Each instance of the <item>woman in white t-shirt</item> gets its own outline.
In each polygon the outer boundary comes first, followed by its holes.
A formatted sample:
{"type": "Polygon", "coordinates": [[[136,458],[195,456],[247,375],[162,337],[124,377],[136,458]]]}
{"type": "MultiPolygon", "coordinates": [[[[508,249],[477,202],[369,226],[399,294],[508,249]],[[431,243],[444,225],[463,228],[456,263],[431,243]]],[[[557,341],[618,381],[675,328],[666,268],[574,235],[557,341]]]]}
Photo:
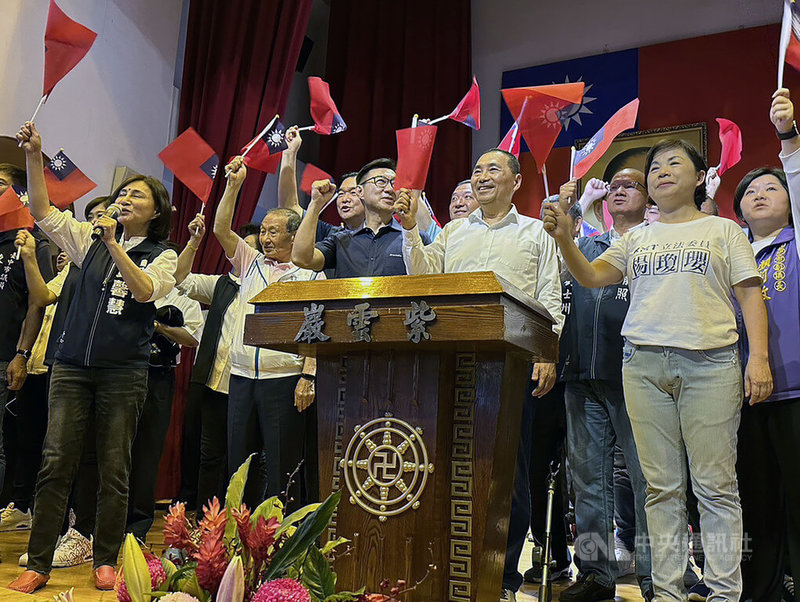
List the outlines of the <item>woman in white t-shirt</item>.
{"type": "Polygon", "coordinates": [[[751,353],[744,375],[744,389],[752,404],[768,397],[772,388],[767,349],[767,316],[761,294],[761,281],[747,237],[733,221],[701,213],[698,208],[705,198],[705,162],[694,147],[683,141],[660,141],[648,152],[646,163],[648,194],[658,205],[662,219],[644,228],[632,229],[590,264],[572,241],[568,220],[556,203],[548,205],[544,218],[546,230],[556,239],[568,267],[581,286],[598,287],[614,284],[628,276],[632,301],[621,333],[626,340],[623,352],[623,380],[626,402],[643,472],[648,484],[646,509],[651,547],[653,581],[657,600],[686,600],[683,575],[688,559],[685,499],[689,476],[699,502],[705,557],[705,581],[711,592],[709,600],[739,600],[742,585],[740,569],[742,522],[735,468],[737,433],[742,396],[742,376],[737,348],[738,335],[731,291],[742,308],[751,353]]]}

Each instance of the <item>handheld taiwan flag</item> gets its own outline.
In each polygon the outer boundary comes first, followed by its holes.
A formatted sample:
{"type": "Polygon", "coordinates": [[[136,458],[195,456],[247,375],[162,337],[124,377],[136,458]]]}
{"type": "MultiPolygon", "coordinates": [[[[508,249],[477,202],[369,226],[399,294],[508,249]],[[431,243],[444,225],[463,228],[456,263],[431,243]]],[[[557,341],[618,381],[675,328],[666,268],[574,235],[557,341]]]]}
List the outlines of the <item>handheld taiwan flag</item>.
{"type": "Polygon", "coordinates": [[[7,188],[0,197],[0,216],[16,211],[24,206],[20,200],[20,196],[24,191],[19,191],[13,186],[8,186],[7,188]]]}
{"type": "Polygon", "coordinates": [[[395,183],[395,190],[406,188],[414,190],[424,190],[437,129],[434,125],[421,125],[415,128],[407,128],[396,131],[398,155],[395,183]]]}
{"type": "Polygon", "coordinates": [[[171,172],[205,204],[208,200],[219,163],[219,158],[211,147],[193,128],[191,126],[158,154],[159,158],[171,172]]]}
{"type": "Polygon", "coordinates": [[[312,129],[317,133],[326,135],[339,133],[346,130],[347,126],[331,97],[328,83],[318,77],[309,77],[308,82],[310,98],[310,112],[315,124],[312,129]]]}
{"type": "Polygon", "coordinates": [[[521,136],[519,130],[519,121],[524,114],[527,102],[524,102],[521,110],[519,119],[515,120],[511,127],[502,140],[498,145],[498,149],[503,150],[512,154],[519,160],[521,142],[520,144],[521,136]]]}
{"type": "Polygon", "coordinates": [[[334,183],[334,180],[332,176],[323,170],[308,162],[304,170],[300,185],[300,189],[307,194],[311,196],[312,186],[315,181],[319,181],[328,180],[334,183]]]}
{"type": "Polygon", "coordinates": [[[45,167],[44,172],[46,188],[51,202],[60,209],[65,208],[95,188],[97,184],[88,178],[67,156],[62,148],[45,167]]]}
{"type": "Polygon", "coordinates": [[[502,93],[507,106],[519,125],[519,129],[536,161],[538,173],[542,173],[545,163],[562,128],[561,110],[570,105],[580,103],[584,93],[584,82],[503,89],[502,93]],[[524,115],[521,109],[525,106],[524,115]]]}
{"type": "Polygon", "coordinates": [[[784,7],[782,20],[781,35],[779,45],[778,88],[783,88],[783,80],[784,64],[788,63],[797,70],[800,71],[800,9],[794,0],[784,0],[784,7]]]}
{"type": "Polygon", "coordinates": [[[637,98],[627,104],[617,111],[590,139],[583,148],[577,151],[573,160],[572,173],[574,178],[581,179],[608,149],[616,136],[628,129],[635,127],[639,104],[639,99],[637,98]]]}
{"type": "Polygon", "coordinates": [[[96,33],[68,17],[57,5],[54,0],[50,0],[49,10],[44,39],[45,53],[43,96],[48,96],[59,81],[77,65],[88,52],[97,37],[96,33]]]}
{"type": "Polygon", "coordinates": [[[743,149],[741,132],[739,127],[731,121],[723,118],[715,118],[719,125],[719,136],[721,144],[721,153],[719,166],[717,168],[717,173],[720,177],[726,171],[738,163],[741,159],[742,147],[743,149]]]}
{"type": "Polygon", "coordinates": [[[245,165],[254,169],[268,173],[274,173],[280,165],[280,155],[288,146],[286,139],[286,129],[276,115],[262,131],[241,150],[245,165]]]}
{"type": "Polygon", "coordinates": [[[467,94],[462,99],[458,105],[447,118],[460,122],[475,130],[480,130],[480,93],[478,84],[474,74],[472,84],[467,94]]]}

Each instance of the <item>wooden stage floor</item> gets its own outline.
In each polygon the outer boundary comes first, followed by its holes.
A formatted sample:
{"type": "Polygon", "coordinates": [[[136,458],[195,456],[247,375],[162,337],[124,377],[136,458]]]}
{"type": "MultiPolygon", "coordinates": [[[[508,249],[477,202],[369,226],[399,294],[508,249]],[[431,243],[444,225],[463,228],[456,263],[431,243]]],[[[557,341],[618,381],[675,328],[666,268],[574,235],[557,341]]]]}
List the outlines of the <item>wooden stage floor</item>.
{"type": "MultiPolygon", "coordinates": [[[[94,588],[90,563],[66,569],[54,569],[51,574],[51,578],[46,587],[33,595],[27,595],[8,590],[6,586],[18,576],[24,569],[18,566],[18,557],[26,551],[29,531],[0,532],[0,554],[2,558],[0,565],[0,602],[52,602],[54,595],[74,587],[74,602],[112,602],[116,600],[115,592],[100,592],[94,588]]],[[[642,600],[634,576],[627,576],[618,582],[616,602],[638,602],[642,600]]],[[[162,536],[163,514],[161,511],[148,537],[148,542],[154,553],[160,555],[164,549],[162,536]]],[[[518,602],[531,602],[538,599],[538,587],[525,584],[517,595],[518,602]]],[[[529,567],[528,560],[531,556],[531,543],[526,543],[520,566],[521,573],[529,567]]],[[[557,601],[559,592],[569,584],[565,581],[554,585],[553,598],[557,601]]]]}

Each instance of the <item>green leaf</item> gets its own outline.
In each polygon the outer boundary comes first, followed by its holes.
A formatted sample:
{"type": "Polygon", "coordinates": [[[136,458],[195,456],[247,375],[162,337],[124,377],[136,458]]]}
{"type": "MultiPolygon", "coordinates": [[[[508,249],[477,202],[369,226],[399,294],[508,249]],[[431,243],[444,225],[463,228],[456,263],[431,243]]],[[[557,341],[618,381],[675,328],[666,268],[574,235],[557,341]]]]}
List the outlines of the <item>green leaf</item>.
{"type": "Polygon", "coordinates": [[[245,486],[247,481],[249,468],[252,458],[257,454],[253,453],[247,458],[232,476],[228,485],[225,498],[225,506],[228,510],[228,516],[224,538],[230,540],[237,533],[236,522],[231,511],[233,508],[237,509],[241,506],[245,486]]]}
{"type": "Polygon", "coordinates": [[[282,575],[290,566],[312,546],[328,526],[343,494],[339,491],[332,494],[322,503],[318,509],[306,517],[293,535],[282,545],[273,558],[271,563],[264,576],[264,581],[268,581],[282,575]]]}
{"type": "Polygon", "coordinates": [[[357,601],[359,597],[365,593],[365,588],[362,588],[356,592],[340,592],[329,596],[325,598],[324,602],[350,602],[357,601]]]}
{"type": "Polygon", "coordinates": [[[313,503],[315,504],[310,504],[294,512],[281,521],[281,525],[276,534],[276,538],[278,537],[291,526],[304,519],[310,513],[318,509],[321,504],[319,503],[313,503]]]}
{"type": "Polygon", "coordinates": [[[180,591],[179,583],[188,579],[189,578],[189,574],[195,570],[197,566],[197,562],[191,562],[178,568],[167,580],[167,591],[180,591]]]}
{"type": "Polygon", "coordinates": [[[145,602],[150,599],[149,595],[152,591],[151,580],[148,566],[141,549],[134,535],[129,533],[124,540],[123,551],[123,572],[127,588],[132,602],[145,602]]]}
{"type": "Polygon", "coordinates": [[[284,518],[283,513],[283,503],[275,496],[274,496],[267,499],[259,505],[251,515],[251,524],[255,525],[257,522],[259,517],[264,517],[265,521],[268,521],[271,517],[275,517],[280,522],[282,522],[284,518]]]}
{"type": "Polygon", "coordinates": [[[175,564],[165,557],[161,557],[160,561],[167,577],[163,584],[159,587],[157,591],[162,592],[167,592],[168,588],[171,578],[178,570],[175,564]]]}
{"type": "Polygon", "coordinates": [[[335,593],[335,587],[336,577],[328,562],[317,547],[312,545],[308,550],[303,568],[303,572],[301,580],[302,585],[308,589],[315,601],[322,602],[329,596],[335,593]]]}
{"type": "Polygon", "coordinates": [[[334,540],[330,540],[322,547],[321,551],[323,555],[327,555],[337,547],[344,544],[348,543],[352,541],[344,537],[339,537],[334,540]]]}

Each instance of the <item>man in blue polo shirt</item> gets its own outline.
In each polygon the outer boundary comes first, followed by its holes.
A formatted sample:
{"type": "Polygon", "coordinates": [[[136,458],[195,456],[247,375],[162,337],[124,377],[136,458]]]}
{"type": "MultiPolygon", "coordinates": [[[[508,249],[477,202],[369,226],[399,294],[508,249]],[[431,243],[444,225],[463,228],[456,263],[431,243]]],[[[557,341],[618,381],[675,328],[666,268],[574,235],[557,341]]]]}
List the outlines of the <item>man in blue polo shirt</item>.
{"type": "MultiPolygon", "coordinates": [[[[393,218],[393,209],[396,198],[394,187],[395,165],[391,159],[376,159],[362,167],[357,176],[357,191],[364,204],[366,218],[359,229],[335,231],[314,246],[314,241],[319,214],[335,192],[335,185],[315,186],[312,191],[312,197],[302,222],[296,234],[291,260],[297,266],[317,271],[332,269],[334,278],[403,275],[407,274],[402,255],[402,227],[393,218]]],[[[427,237],[423,237],[424,243],[428,243],[427,237]]]]}

